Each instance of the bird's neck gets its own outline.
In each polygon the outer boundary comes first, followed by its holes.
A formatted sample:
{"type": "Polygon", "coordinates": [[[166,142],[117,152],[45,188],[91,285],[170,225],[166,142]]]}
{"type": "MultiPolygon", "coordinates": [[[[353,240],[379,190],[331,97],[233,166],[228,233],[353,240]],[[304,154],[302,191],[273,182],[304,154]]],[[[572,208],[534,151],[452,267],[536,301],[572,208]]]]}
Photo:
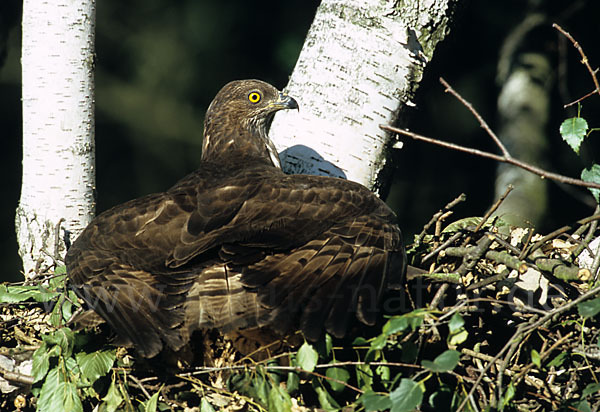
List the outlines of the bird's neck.
{"type": "Polygon", "coordinates": [[[272,119],[262,119],[258,121],[248,121],[244,123],[237,123],[236,127],[228,130],[222,130],[219,123],[216,125],[206,124],[202,152],[202,160],[213,162],[227,162],[233,159],[242,160],[262,160],[267,164],[280,168],[281,166],[276,148],[268,136],[268,130],[272,119]]]}

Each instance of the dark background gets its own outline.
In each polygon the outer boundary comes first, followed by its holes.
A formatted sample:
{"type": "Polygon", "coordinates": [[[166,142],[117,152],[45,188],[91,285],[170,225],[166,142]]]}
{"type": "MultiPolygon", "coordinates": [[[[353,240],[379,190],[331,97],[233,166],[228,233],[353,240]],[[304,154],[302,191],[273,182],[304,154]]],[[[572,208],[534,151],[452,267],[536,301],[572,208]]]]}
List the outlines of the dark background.
{"type": "MultiPolygon", "coordinates": [[[[163,190],[196,167],[200,154],[203,114],[215,93],[229,80],[244,78],[261,78],[281,88],[286,85],[319,2],[304,0],[250,2],[239,0],[138,0],[134,1],[104,0],[98,3],[97,16],[96,112],[97,212],[146,193],[163,190]]],[[[410,129],[423,134],[492,151],[495,147],[466,109],[444,91],[437,79],[442,76],[478,109],[493,128],[496,122],[496,102],[500,88],[496,81],[499,51],[507,36],[531,12],[543,12],[549,21],[559,23],[577,39],[587,54],[593,67],[600,65],[600,5],[595,0],[563,1],[490,0],[462,2],[450,34],[436,52],[418,92],[416,109],[407,115],[410,129]]],[[[457,209],[455,218],[483,214],[494,200],[495,163],[422,143],[405,141],[404,149],[396,156],[394,182],[387,202],[397,211],[407,242],[445,204],[463,191],[468,195],[468,201],[457,209]]],[[[0,153],[1,192],[0,219],[4,232],[0,238],[0,280],[18,279],[20,268],[14,231],[14,212],[18,202],[21,174],[20,31],[21,1],[0,0],[0,135],[3,149],[0,153]]],[[[592,90],[593,84],[577,53],[570,44],[560,49],[560,36],[549,24],[532,32],[522,47],[547,53],[557,68],[560,61],[566,65],[566,75],[556,77],[552,93],[551,118],[547,133],[550,149],[548,163],[553,171],[575,177],[592,161],[599,162],[600,146],[596,132],[579,158],[560,138],[558,128],[563,119],[576,114],[576,109],[564,110],[562,105],[592,90]]],[[[592,213],[593,209],[587,191],[550,184],[550,211],[537,228],[544,233],[592,213]]],[[[584,101],[582,114],[593,127],[599,127],[600,96],[584,101]]]]}

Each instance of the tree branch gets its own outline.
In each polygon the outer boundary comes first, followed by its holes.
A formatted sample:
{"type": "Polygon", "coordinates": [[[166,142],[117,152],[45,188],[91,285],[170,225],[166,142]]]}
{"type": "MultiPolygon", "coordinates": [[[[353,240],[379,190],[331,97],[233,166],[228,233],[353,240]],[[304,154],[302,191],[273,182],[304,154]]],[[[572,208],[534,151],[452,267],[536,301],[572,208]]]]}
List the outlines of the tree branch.
{"type": "Polygon", "coordinates": [[[558,24],[554,23],[552,26],[572,42],[573,46],[577,49],[580,54],[582,58],[581,63],[586,67],[590,74],[593,80],[595,86],[595,90],[576,100],[563,106],[566,108],[579,102],[585,99],[595,93],[600,94],[600,85],[596,75],[597,71],[592,69],[589,63],[589,61],[581,46],[579,44],[573,37],[558,24]]]}
{"type": "Polygon", "coordinates": [[[380,128],[395,133],[404,135],[412,138],[416,140],[422,141],[455,150],[513,165],[521,168],[537,175],[541,177],[564,183],[583,187],[600,189],[600,183],[588,182],[547,171],[543,169],[512,157],[505,147],[483,119],[467,100],[461,96],[441,77],[440,82],[446,87],[446,91],[453,95],[470,110],[479,121],[482,127],[494,141],[502,151],[503,155],[496,154],[439,140],[421,135],[410,131],[397,128],[387,125],[380,125],[380,128]]]}

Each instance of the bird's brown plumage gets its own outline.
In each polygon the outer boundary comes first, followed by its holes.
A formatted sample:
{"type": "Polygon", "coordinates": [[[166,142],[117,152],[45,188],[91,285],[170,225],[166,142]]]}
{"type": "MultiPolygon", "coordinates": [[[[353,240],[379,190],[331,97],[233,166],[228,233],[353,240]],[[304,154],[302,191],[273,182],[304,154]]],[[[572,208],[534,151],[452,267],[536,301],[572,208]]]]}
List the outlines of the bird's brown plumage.
{"type": "Polygon", "coordinates": [[[342,179],[303,175],[285,175],[278,166],[273,146],[266,134],[276,110],[298,108],[295,101],[266,83],[255,80],[229,82],[217,95],[206,113],[203,151],[199,169],[165,192],[149,195],[112,208],[95,218],[69,249],[66,260],[70,282],[79,296],[113,327],[124,343],[133,343],[143,356],[153,357],[166,345],[176,350],[186,343],[195,329],[217,328],[224,332],[267,326],[280,334],[300,329],[313,341],[325,330],[337,337],[343,336],[353,316],[365,324],[373,324],[382,292],[402,284],[406,257],[394,213],[364,186],[342,179]]]}

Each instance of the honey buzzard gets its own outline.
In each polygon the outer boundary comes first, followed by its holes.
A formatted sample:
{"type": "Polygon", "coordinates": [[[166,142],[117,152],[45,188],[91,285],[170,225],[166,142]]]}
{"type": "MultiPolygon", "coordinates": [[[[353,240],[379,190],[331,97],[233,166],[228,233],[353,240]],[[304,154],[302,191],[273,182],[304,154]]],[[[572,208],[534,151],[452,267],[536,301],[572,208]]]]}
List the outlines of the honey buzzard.
{"type": "Polygon", "coordinates": [[[68,249],[66,261],[70,283],[80,298],[115,330],[123,343],[133,344],[142,356],[153,357],[166,346],[176,351],[185,344],[194,330],[216,328],[223,333],[266,326],[281,335],[299,329],[313,342],[325,331],[337,337],[343,337],[353,317],[366,324],[374,324],[383,292],[402,284],[406,265],[406,257],[396,217],[386,204],[360,184],[336,178],[305,175],[287,175],[282,172],[275,148],[266,133],[277,110],[299,108],[294,99],[261,80],[232,81],[220,90],[207,110],[204,126],[204,139],[199,169],[181,180],[165,192],[148,195],[114,207],[96,217],[68,249]]]}

